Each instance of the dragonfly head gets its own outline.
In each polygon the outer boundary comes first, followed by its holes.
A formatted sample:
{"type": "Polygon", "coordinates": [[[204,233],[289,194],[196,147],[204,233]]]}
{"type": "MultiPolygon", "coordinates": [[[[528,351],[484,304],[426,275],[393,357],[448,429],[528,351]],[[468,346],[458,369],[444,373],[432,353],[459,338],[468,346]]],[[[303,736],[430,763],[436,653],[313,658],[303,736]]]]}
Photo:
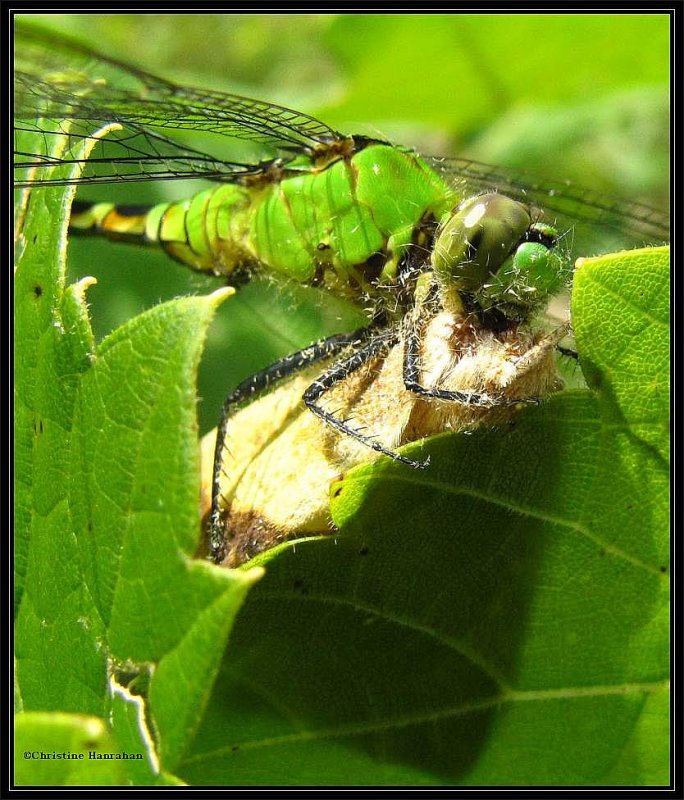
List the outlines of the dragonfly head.
{"type": "Polygon", "coordinates": [[[567,285],[570,275],[569,261],[556,250],[557,232],[551,226],[533,220],[526,206],[501,194],[490,193],[468,199],[454,210],[439,230],[432,255],[432,267],[438,282],[445,291],[456,290],[482,311],[497,310],[510,320],[523,320],[567,285]]]}

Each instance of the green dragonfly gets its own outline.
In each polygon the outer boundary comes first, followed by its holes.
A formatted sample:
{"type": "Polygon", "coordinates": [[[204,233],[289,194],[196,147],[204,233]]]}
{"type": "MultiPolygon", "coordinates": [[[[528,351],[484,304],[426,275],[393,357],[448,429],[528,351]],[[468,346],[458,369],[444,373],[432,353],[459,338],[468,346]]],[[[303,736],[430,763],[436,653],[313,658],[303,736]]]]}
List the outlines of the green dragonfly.
{"type": "Polygon", "coordinates": [[[116,241],[159,248],[191,269],[223,277],[233,287],[258,277],[301,283],[350,300],[368,310],[368,324],[358,330],[333,335],[284,358],[241,383],[225,400],[216,440],[210,524],[211,558],[220,563],[225,553],[225,527],[221,512],[220,483],[228,423],[237,408],[295,373],[321,361],[332,362],[304,393],[303,403],[326,424],[378,452],[413,467],[427,467],[392,450],[323,407],[320,398],[371,360],[383,357],[401,340],[403,347],[403,380],[406,390],[427,399],[487,407],[521,401],[422,384],[420,362],[423,334],[430,319],[442,311],[468,318],[483,329],[510,332],[526,324],[571,282],[571,261],[566,232],[583,223],[616,230],[624,246],[664,241],[670,236],[667,216],[638,203],[620,204],[564,184],[533,186],[499,169],[467,160],[427,157],[376,138],[344,135],[309,115],[277,105],[232,94],[182,87],[99,53],[71,39],[21,24],[16,26],[15,107],[17,142],[25,132],[42,132],[46,151],[27,152],[19,145],[14,156],[18,187],[206,178],[212,186],[183,201],[135,207],[104,203],[75,202],[69,226],[74,232],[101,235],[116,241]],[[217,134],[258,144],[269,156],[258,161],[226,161],[168,136],[170,130],[217,134]],[[53,177],[53,166],[78,160],[78,147],[103,125],[116,124],[72,182],[53,177]],[[67,150],[58,160],[48,155],[50,136],[67,134],[67,150]]]}

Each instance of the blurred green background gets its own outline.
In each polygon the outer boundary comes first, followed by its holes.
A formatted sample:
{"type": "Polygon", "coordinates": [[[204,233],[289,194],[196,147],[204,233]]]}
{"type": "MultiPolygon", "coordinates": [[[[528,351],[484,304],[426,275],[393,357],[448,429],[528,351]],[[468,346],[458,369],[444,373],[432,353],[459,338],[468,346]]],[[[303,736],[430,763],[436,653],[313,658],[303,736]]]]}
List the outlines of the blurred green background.
{"type": "MultiPolygon", "coordinates": [[[[401,14],[109,15],[42,14],[29,19],[76,36],[89,45],[178,82],[234,92],[272,101],[314,114],[341,131],[376,135],[436,155],[469,157],[562,180],[566,178],[616,196],[666,209],[669,195],[669,16],[665,14],[455,14],[441,15],[401,14]]],[[[223,397],[240,379],[322,334],[345,329],[355,321],[344,305],[295,291],[284,293],[271,286],[249,286],[225,302],[211,333],[200,375],[200,422],[203,433],[215,424],[223,397]]],[[[73,239],[69,248],[70,278],[94,275],[99,283],[88,292],[97,337],[156,302],[190,292],[206,292],[220,283],[192,275],[160,254],[92,240],[73,239]]],[[[199,183],[159,182],[79,191],[84,199],[110,198],[123,203],[153,202],[192,193],[203,186],[199,183]]]]}

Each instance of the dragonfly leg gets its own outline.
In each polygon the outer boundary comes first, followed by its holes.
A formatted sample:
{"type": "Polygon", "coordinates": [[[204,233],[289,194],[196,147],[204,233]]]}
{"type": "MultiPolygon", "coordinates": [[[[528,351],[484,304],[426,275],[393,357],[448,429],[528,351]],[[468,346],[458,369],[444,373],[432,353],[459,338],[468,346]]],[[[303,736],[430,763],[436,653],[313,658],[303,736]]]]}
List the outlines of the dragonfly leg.
{"type": "Polygon", "coordinates": [[[228,396],[224,402],[217,431],[212,474],[212,491],[209,540],[209,559],[217,564],[222,562],[226,554],[226,536],[223,525],[220,505],[221,495],[220,485],[223,468],[223,455],[226,443],[229,420],[240,405],[248,400],[253,400],[281,381],[294,375],[299,371],[319,361],[334,355],[347,347],[360,343],[372,335],[376,325],[372,324],[351,333],[336,334],[316,342],[279,360],[240,383],[228,396]]]}
{"type": "Polygon", "coordinates": [[[426,321],[422,315],[414,317],[407,323],[404,347],[403,378],[406,389],[420,396],[441,400],[456,402],[466,405],[489,407],[504,405],[517,405],[521,403],[538,404],[539,400],[535,398],[495,398],[486,393],[466,391],[448,390],[423,386],[420,382],[420,369],[419,365],[422,336],[426,321]]]}
{"type": "Polygon", "coordinates": [[[579,361],[579,356],[577,352],[573,349],[564,347],[560,345],[556,345],[556,350],[562,355],[575,360],[575,361],[579,361]]]}
{"type": "Polygon", "coordinates": [[[414,461],[398,454],[350,426],[346,420],[340,419],[316,403],[320,397],[372,359],[383,356],[399,341],[399,331],[393,328],[382,331],[348,357],[335,364],[310,386],[303,395],[304,404],[325,423],[336,430],[357,440],[366,446],[395,460],[415,468],[425,468],[430,460],[414,461]]]}

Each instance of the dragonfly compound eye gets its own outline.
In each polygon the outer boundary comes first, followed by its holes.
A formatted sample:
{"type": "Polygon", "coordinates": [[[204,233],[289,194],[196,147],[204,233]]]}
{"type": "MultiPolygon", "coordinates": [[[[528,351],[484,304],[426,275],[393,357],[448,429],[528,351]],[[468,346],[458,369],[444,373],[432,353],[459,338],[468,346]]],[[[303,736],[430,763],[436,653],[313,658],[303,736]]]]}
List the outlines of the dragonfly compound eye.
{"type": "Polygon", "coordinates": [[[519,245],[514,252],[497,271],[475,294],[476,301],[484,311],[495,307],[510,319],[523,320],[569,284],[571,272],[570,262],[557,251],[540,242],[527,241],[519,245]]]}
{"type": "Polygon", "coordinates": [[[433,254],[433,267],[436,275],[442,284],[454,287],[462,291],[473,292],[480,288],[497,270],[509,256],[514,248],[524,237],[531,223],[529,213],[523,205],[500,194],[490,193],[469,199],[460,205],[439,231],[433,254]]]}
{"type": "Polygon", "coordinates": [[[569,264],[555,248],[556,231],[547,224],[533,223],[525,206],[505,196],[493,193],[472,198],[461,205],[441,229],[433,252],[433,266],[436,276],[443,286],[455,288],[472,296],[482,310],[497,308],[509,319],[523,319],[568,283],[570,274],[569,264]]]}

